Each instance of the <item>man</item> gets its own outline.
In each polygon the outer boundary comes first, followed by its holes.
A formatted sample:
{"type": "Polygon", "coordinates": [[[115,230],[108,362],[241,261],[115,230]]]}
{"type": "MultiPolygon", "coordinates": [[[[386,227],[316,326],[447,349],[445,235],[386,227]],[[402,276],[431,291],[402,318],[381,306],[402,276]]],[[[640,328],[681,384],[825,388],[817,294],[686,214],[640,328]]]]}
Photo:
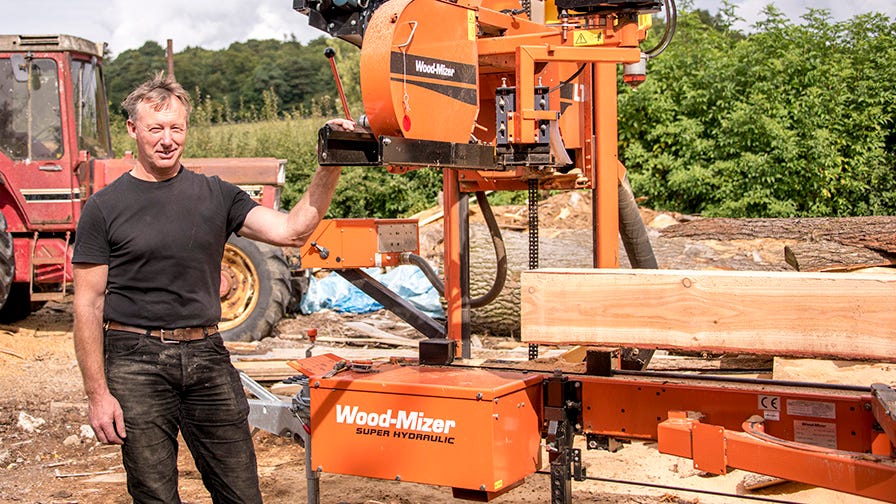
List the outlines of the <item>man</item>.
{"type": "MultiPolygon", "coordinates": [[[[300,201],[287,215],[258,205],[234,185],[185,170],[181,163],[191,106],[189,96],[172,77],[159,74],[135,89],[122,104],[128,113],[127,129],[137,146],[136,167],[90,198],[82,209],[74,249],[75,318],[74,331],[75,348],[89,403],[89,420],[100,442],[121,445],[128,490],[136,503],[180,503],[177,487],[177,436],[180,431],[215,503],[261,503],[253,444],[247,420],[248,406],[243,389],[216,326],[220,316],[219,285],[223,248],[231,232],[277,245],[302,246],[329,207],[342,168],[318,168],[300,201]]],[[[336,129],[354,130],[352,121],[337,119],[327,123],[336,129]]]]}

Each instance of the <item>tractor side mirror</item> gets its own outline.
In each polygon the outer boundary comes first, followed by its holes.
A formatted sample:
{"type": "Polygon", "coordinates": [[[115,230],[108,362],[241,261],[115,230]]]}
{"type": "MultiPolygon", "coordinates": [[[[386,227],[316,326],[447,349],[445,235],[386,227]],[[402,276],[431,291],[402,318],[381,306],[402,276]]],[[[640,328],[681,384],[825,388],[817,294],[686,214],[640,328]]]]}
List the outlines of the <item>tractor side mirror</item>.
{"type": "Polygon", "coordinates": [[[10,56],[14,78],[17,82],[26,82],[28,79],[28,74],[24,55],[20,53],[12,53],[10,56]]]}

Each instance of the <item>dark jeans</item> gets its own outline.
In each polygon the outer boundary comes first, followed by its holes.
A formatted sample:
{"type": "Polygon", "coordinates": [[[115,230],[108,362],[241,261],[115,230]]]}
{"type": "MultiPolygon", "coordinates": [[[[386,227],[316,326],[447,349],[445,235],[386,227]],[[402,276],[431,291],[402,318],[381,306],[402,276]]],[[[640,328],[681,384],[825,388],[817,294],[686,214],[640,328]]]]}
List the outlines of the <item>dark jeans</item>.
{"type": "Polygon", "coordinates": [[[179,503],[177,459],[178,447],[177,435],[180,430],[214,503],[261,503],[254,447],[247,419],[248,405],[237,371],[233,367],[220,335],[213,335],[201,340],[177,343],[164,343],[158,338],[117,331],[107,331],[105,335],[106,372],[109,389],[120,403],[124,413],[126,437],[122,450],[123,463],[126,470],[128,491],[136,503],[179,503]]]}

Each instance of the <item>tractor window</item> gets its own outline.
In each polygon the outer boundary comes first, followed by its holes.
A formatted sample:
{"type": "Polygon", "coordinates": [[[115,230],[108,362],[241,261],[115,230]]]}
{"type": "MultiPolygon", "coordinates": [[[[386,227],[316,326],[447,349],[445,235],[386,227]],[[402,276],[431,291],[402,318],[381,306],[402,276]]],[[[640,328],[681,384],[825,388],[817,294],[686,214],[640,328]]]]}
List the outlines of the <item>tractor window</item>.
{"type": "Polygon", "coordinates": [[[1,58],[0,63],[0,150],[10,158],[18,160],[28,159],[45,160],[62,158],[61,118],[60,113],[59,91],[56,62],[51,59],[22,58],[18,61],[10,58],[1,58]]]}
{"type": "Polygon", "coordinates": [[[109,157],[111,152],[107,112],[101,70],[95,58],[90,61],[72,60],[72,80],[74,96],[74,109],[79,149],[88,151],[92,157],[103,158],[109,157]]]}

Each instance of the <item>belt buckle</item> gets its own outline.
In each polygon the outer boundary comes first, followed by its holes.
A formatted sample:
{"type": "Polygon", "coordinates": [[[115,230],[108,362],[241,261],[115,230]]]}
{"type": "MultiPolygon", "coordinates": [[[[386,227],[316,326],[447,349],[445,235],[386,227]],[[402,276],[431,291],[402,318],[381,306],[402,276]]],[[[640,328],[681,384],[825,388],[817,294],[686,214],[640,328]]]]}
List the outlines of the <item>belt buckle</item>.
{"type": "Polygon", "coordinates": [[[160,339],[162,343],[169,344],[178,344],[182,341],[179,340],[173,339],[166,339],[165,334],[167,332],[171,334],[174,334],[176,330],[172,330],[160,329],[160,339]]]}

